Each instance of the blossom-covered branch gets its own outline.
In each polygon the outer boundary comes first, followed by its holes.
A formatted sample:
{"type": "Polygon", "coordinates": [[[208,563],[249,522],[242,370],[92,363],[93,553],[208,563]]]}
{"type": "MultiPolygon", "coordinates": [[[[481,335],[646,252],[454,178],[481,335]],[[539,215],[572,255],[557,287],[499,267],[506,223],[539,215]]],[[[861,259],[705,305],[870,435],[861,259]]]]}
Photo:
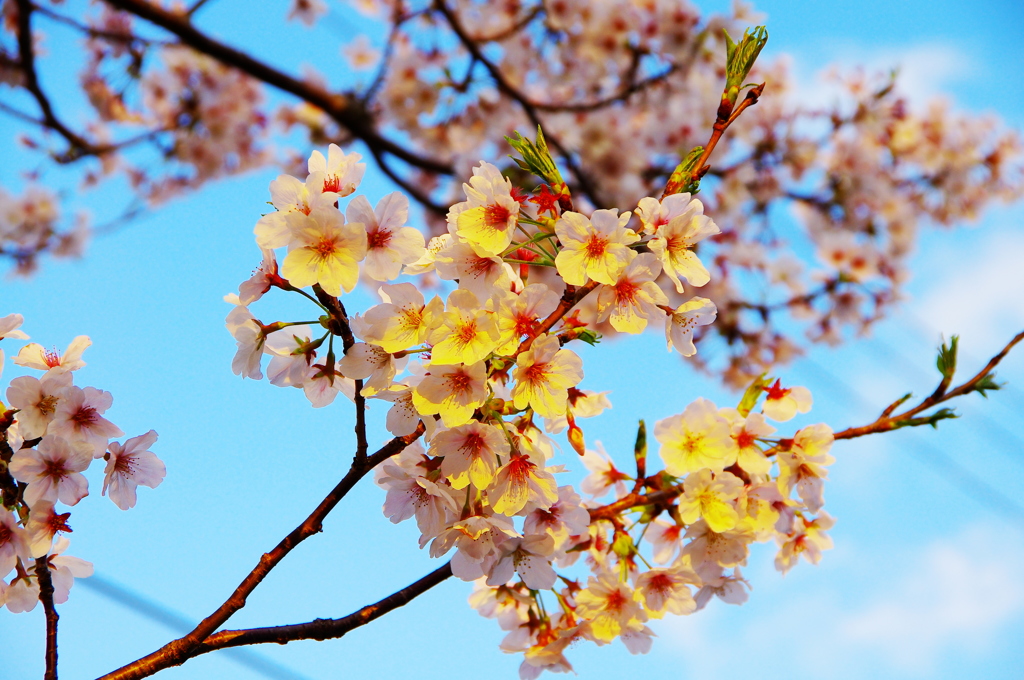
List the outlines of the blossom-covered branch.
{"type": "MultiPolygon", "coordinates": [[[[35,11],[36,18],[78,25],[87,37],[81,85],[96,115],[74,135],[103,152],[99,158],[81,148],[71,156],[30,136],[31,147],[65,160],[80,159],[88,187],[116,173],[124,176],[141,202],[154,205],[220,177],[273,163],[293,167],[302,155],[276,152],[266,143],[276,126],[300,131],[312,145],[365,143],[374,162],[408,195],[426,208],[430,233],[442,233],[444,215],[476,159],[504,153],[500,139],[542,122],[583,210],[633,204],[666,188],[694,188],[712,150],[729,164],[710,169],[702,181],[701,202],[728,227],[697,247],[712,274],[708,285],[685,284],[718,306],[719,322],[700,332],[717,336],[721,349],[695,362],[737,388],[772,366],[793,359],[810,343],[837,343],[862,332],[890,312],[908,278],[908,257],[926,225],[952,225],[973,218],[994,202],[1015,199],[1024,189],[1019,136],[991,119],[957,114],[943,104],[910,101],[891,77],[859,72],[833,77],[834,105],[825,108],[800,102],[784,61],[749,64],[763,45],[763,32],[728,44],[743,28],[742,13],[703,16],[690,7],[613,1],[594,7],[565,3],[515,3],[482,9],[466,2],[359,3],[358,10],[375,12],[385,47],[380,55],[362,35],[343,47],[354,73],[374,69],[367,85],[352,75],[341,88],[330,88],[320,73],[298,78],[266,59],[215,39],[188,13],[140,0],[117,0],[81,21],[60,7],[35,11]],[[750,83],[764,84],[772,94],[754,116],[735,117],[762,91],[750,83]],[[158,27],[157,37],[132,28],[140,18],[158,27]],[[143,160],[152,149],[166,162],[155,167],[143,160]],[[284,94],[284,102],[267,97],[266,85],[284,94]]],[[[32,272],[41,254],[81,254],[89,229],[84,221],[68,226],[52,189],[45,182],[16,193],[0,193],[0,253],[10,258],[20,272],[32,272]]],[[[6,80],[23,87],[42,62],[3,54],[0,65],[6,80]]],[[[328,7],[305,1],[280,12],[313,27],[328,7]]],[[[661,284],[674,307],[684,295],[662,276],[661,284]]],[[[32,47],[24,30],[16,35],[21,49],[32,47]]],[[[53,129],[44,117],[28,116],[45,130],[53,129]]],[[[24,113],[0,100],[0,109],[24,113]]]]}
{"type": "Polygon", "coordinates": [[[105,0],[112,6],[151,22],[175,35],[186,45],[252,77],[294,95],[325,112],[341,125],[353,136],[369,146],[395,156],[408,164],[433,172],[447,174],[452,171],[448,165],[416,154],[379,134],[359,110],[354,99],[343,94],[334,94],[312,84],[298,80],[240,51],[218,42],[195,27],[189,18],[144,0],[105,0]]]}

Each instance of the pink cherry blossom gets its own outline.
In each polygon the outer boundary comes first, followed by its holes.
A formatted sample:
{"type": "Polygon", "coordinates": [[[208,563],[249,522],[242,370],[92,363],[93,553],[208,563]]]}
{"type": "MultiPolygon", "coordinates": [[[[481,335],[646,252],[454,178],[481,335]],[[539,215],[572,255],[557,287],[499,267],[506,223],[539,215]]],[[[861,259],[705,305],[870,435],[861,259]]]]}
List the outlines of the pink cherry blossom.
{"type": "Polygon", "coordinates": [[[66,440],[56,435],[46,435],[35,449],[22,449],[14,454],[9,467],[11,473],[17,480],[29,484],[24,493],[25,502],[31,507],[41,500],[53,502],[58,500],[68,505],[75,505],[88,494],[88,482],[81,472],[87,469],[93,458],[92,446],[74,446],[66,440]]]}
{"type": "Polygon", "coordinates": [[[109,443],[108,458],[104,471],[104,482],[100,495],[105,495],[109,489],[109,497],[121,510],[128,510],[136,505],[136,488],[139,484],[153,489],[162,482],[166,473],[165,465],[155,454],[147,450],[157,439],[157,433],[151,430],[145,434],[128,439],[123,445],[117,442],[109,443]]]}

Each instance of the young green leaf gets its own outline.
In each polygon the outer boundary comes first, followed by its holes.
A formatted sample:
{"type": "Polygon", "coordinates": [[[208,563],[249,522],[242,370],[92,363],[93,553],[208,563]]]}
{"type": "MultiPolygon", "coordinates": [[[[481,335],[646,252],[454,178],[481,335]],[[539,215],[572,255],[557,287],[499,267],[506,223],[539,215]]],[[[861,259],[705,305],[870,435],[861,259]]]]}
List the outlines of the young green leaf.
{"type": "Polygon", "coordinates": [[[747,389],[744,394],[737,407],[738,412],[745,417],[753,410],[763,392],[763,388],[772,383],[772,378],[765,372],[756,378],[747,389]]]}

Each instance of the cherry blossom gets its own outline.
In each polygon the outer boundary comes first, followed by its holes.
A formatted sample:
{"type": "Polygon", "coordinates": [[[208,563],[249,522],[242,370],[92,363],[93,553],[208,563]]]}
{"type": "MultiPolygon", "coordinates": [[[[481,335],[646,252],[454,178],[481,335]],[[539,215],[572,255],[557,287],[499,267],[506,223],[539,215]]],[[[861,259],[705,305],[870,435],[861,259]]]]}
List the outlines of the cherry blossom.
{"type": "Polygon", "coordinates": [[[544,534],[535,534],[519,538],[513,538],[503,543],[500,548],[501,552],[492,566],[487,581],[487,585],[498,585],[508,582],[512,577],[516,573],[528,588],[539,589],[551,589],[558,578],[551,565],[550,557],[554,551],[555,542],[551,536],[544,534]]]}
{"type": "Polygon", "coordinates": [[[0,340],[5,338],[20,339],[29,339],[28,335],[18,329],[24,322],[23,315],[14,313],[0,318],[0,340]]]}
{"type": "Polygon", "coordinates": [[[57,407],[66,391],[72,384],[72,373],[50,370],[40,379],[30,376],[23,376],[12,380],[7,390],[7,399],[12,407],[20,409],[18,419],[24,436],[30,438],[43,436],[55,415],[57,407]]]}
{"type": "Polygon", "coordinates": [[[72,341],[64,353],[59,353],[55,350],[45,350],[40,344],[32,343],[24,346],[13,360],[15,364],[29,368],[45,371],[56,369],[63,371],[76,371],[87,364],[80,359],[85,349],[92,344],[89,336],[77,336],[72,341]]]}
{"type": "Polygon", "coordinates": [[[64,392],[56,407],[48,432],[64,438],[73,445],[81,443],[92,450],[94,457],[98,458],[103,456],[110,438],[122,436],[124,433],[114,424],[102,416],[111,405],[113,397],[110,393],[90,387],[81,388],[69,385],[64,392]]]}
{"type": "Polygon", "coordinates": [[[354,318],[353,325],[357,335],[368,342],[378,345],[388,352],[399,352],[426,342],[428,332],[439,325],[445,307],[444,302],[436,296],[425,304],[423,294],[410,283],[380,286],[379,293],[384,302],[369,309],[362,319],[354,318]]]}
{"type": "Polygon", "coordinates": [[[713,302],[705,298],[694,297],[678,306],[670,315],[666,323],[666,338],[669,351],[674,348],[682,355],[688,357],[696,354],[696,348],[693,342],[693,333],[697,327],[706,326],[714,322],[717,316],[717,309],[713,302]]]}
{"type": "Polygon", "coordinates": [[[556,224],[555,231],[563,247],[556,258],[557,271],[568,284],[583,285],[591,280],[613,286],[619,274],[637,254],[627,247],[640,239],[633,230],[625,228],[631,216],[628,211],[620,215],[614,210],[597,210],[589,219],[579,213],[569,212],[563,214],[556,224]]]}
{"type": "Polygon", "coordinates": [[[818,564],[822,557],[822,550],[833,548],[832,540],[825,532],[833,527],[836,520],[826,513],[822,511],[814,520],[809,522],[801,517],[797,517],[797,525],[793,533],[784,539],[780,538],[782,542],[775,564],[776,568],[784,574],[790,570],[796,563],[802,554],[811,564],[818,564]]]}
{"type": "Polygon", "coordinates": [[[485,382],[486,376],[486,369],[482,361],[468,365],[430,365],[426,374],[413,391],[413,403],[417,411],[423,415],[440,415],[445,426],[450,428],[468,423],[476,409],[483,405],[487,395],[485,382]]]}
{"type": "Polygon", "coordinates": [[[15,566],[18,558],[29,558],[29,551],[28,542],[25,535],[26,531],[18,525],[18,521],[15,515],[4,508],[0,508],[0,578],[5,577],[15,566]]]}
{"type": "Polygon", "coordinates": [[[723,470],[734,462],[738,449],[731,435],[730,423],[721,416],[713,403],[703,397],[690,404],[683,413],[657,422],[655,426],[655,437],[662,444],[659,454],[665,463],[668,472],[677,476],[707,468],[713,471],[723,470]]]}
{"type": "Polygon", "coordinates": [[[496,316],[492,311],[483,308],[480,298],[468,290],[457,289],[449,295],[444,313],[441,318],[441,323],[428,335],[428,340],[432,345],[432,361],[445,364],[451,364],[460,362],[473,363],[481,361],[497,347],[499,334],[496,316]]]}
{"type": "Polygon", "coordinates": [[[236,341],[237,347],[236,353],[232,361],[232,371],[237,375],[257,380],[262,379],[263,375],[260,365],[266,339],[261,326],[246,306],[236,305],[226,320],[226,326],[236,341]]]}
{"type": "Polygon", "coordinates": [[[404,265],[412,264],[423,256],[425,245],[423,234],[414,228],[405,226],[408,219],[408,200],[402,193],[394,192],[381,199],[373,210],[364,196],[356,196],[350,201],[345,211],[349,223],[363,223],[367,233],[367,249],[363,271],[370,277],[379,281],[389,281],[398,277],[404,265]]]}
{"type": "Polygon", "coordinates": [[[661,265],[651,253],[643,253],[635,257],[622,271],[613,285],[600,287],[598,294],[598,320],[609,319],[612,326],[617,331],[634,334],[642,332],[647,326],[649,319],[661,316],[659,307],[668,305],[668,300],[664,293],[654,282],[661,271],[661,265]]]}
{"type": "Polygon", "coordinates": [[[560,348],[557,336],[545,335],[536,339],[529,348],[519,356],[517,368],[512,372],[516,385],[511,392],[515,407],[522,409],[528,406],[542,416],[550,418],[564,415],[567,406],[568,389],[575,386],[583,379],[582,362],[578,356],[570,350],[560,348]]]}
{"type": "Polygon", "coordinates": [[[334,194],[338,197],[343,197],[351,194],[357,189],[365,171],[365,164],[359,162],[362,157],[357,153],[345,153],[337,144],[329,144],[326,158],[319,150],[313,150],[308,161],[307,167],[311,177],[322,172],[323,182],[321,191],[326,194],[334,194]]]}
{"type": "Polygon", "coordinates": [[[300,212],[288,214],[288,224],[292,231],[288,254],[281,265],[281,274],[294,286],[303,287],[318,283],[331,295],[340,295],[343,288],[347,293],[352,291],[358,279],[358,262],[364,258],[367,250],[367,236],[363,224],[347,222],[337,210],[317,207],[306,214],[300,212]]]}
{"type": "Polygon", "coordinates": [[[511,195],[512,185],[494,165],[485,162],[473,169],[473,176],[468,184],[462,185],[468,201],[453,205],[448,215],[448,226],[450,233],[468,242],[487,255],[500,255],[509,245],[518,220],[520,205],[511,195]]]}
{"type": "Polygon", "coordinates": [[[473,421],[437,434],[432,438],[429,451],[432,456],[443,456],[441,471],[455,489],[462,489],[471,483],[476,489],[485,490],[494,478],[500,464],[499,460],[507,457],[510,451],[510,445],[502,431],[494,426],[473,421]]]}
{"type": "Polygon", "coordinates": [[[541,469],[525,455],[512,454],[507,463],[500,468],[495,476],[494,483],[489,487],[488,498],[492,508],[497,513],[511,516],[520,512],[529,504],[533,507],[548,508],[558,500],[557,485],[551,473],[541,469]]]}
{"type": "Polygon", "coordinates": [[[652,206],[650,198],[641,199],[638,210],[646,230],[654,235],[647,245],[660,261],[667,277],[674,282],[677,292],[682,294],[684,290],[681,278],[685,278],[689,284],[700,288],[710,282],[710,274],[692,251],[693,246],[699,241],[719,233],[719,229],[709,217],[703,214],[703,204],[697,199],[691,199],[688,193],[666,196],[658,207],[652,206]]]}
{"type": "Polygon", "coordinates": [[[29,484],[24,493],[25,502],[31,507],[41,500],[53,502],[58,500],[68,505],[75,505],[88,494],[88,482],[81,472],[87,469],[93,458],[92,446],[74,446],[64,439],[55,435],[46,435],[36,448],[19,450],[12,458],[9,469],[16,480],[29,484]]]}
{"type": "Polygon", "coordinates": [[[768,393],[763,406],[763,411],[766,416],[778,422],[784,422],[792,419],[798,411],[803,414],[809,411],[813,401],[810,392],[804,387],[781,388],[781,380],[776,380],[774,384],[763,389],[768,393]]]}
{"type": "Polygon", "coordinates": [[[104,479],[101,495],[106,495],[108,488],[110,498],[121,510],[128,510],[136,504],[136,488],[139,484],[153,489],[162,482],[166,474],[165,464],[147,449],[157,441],[157,433],[151,430],[145,434],[127,439],[123,445],[117,442],[110,443],[107,456],[107,463],[104,470],[104,479]]]}

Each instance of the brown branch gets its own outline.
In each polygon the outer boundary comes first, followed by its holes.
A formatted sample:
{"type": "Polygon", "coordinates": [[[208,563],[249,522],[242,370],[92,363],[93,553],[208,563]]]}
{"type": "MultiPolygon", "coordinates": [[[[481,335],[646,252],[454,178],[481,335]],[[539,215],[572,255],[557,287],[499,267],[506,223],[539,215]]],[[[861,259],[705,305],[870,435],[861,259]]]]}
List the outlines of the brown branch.
{"type": "Polygon", "coordinates": [[[46,557],[42,557],[35,560],[35,570],[39,585],[39,599],[43,606],[45,614],[46,628],[45,671],[43,680],[57,680],[57,663],[58,659],[57,640],[57,630],[59,617],[54,604],[54,588],[49,567],[49,563],[46,557]]]}
{"type": "Polygon", "coordinates": [[[514,354],[513,358],[517,357],[531,346],[534,339],[547,332],[577,304],[599,285],[597,281],[591,281],[577,290],[574,286],[567,286],[555,310],[536,327],[534,334],[524,340],[519,346],[514,354]]]}
{"type": "Polygon", "coordinates": [[[440,174],[451,175],[454,171],[449,164],[415,153],[384,137],[374,129],[372,120],[349,95],[328,92],[313,84],[299,80],[223,43],[217,41],[197,29],[187,17],[142,0],[105,0],[112,6],[146,20],[176,35],[183,44],[278,89],[293,95],[322,110],[340,125],[346,128],[369,147],[392,155],[416,167],[440,174]]]}
{"type": "Polygon", "coordinates": [[[236,612],[245,606],[247,598],[277,564],[301,542],[322,530],[322,522],[358,481],[380,463],[403,450],[422,435],[425,429],[421,421],[416,431],[409,435],[394,438],[373,454],[367,457],[362,465],[354,463],[347,474],[321,502],[315,510],[271,551],[263,555],[258,563],[239,585],[232,594],[215,612],[200,622],[192,632],[165,645],[156,651],[104,676],[100,680],[134,680],[150,676],[168,667],[179,665],[195,654],[195,650],[236,612]]]}
{"type": "Polygon", "coordinates": [[[624,511],[638,507],[665,503],[680,495],[684,492],[683,484],[679,484],[668,488],[647,494],[629,493],[618,500],[607,505],[589,509],[590,518],[592,523],[601,520],[613,520],[624,511]]]}
{"type": "MultiPolygon", "coordinates": [[[[542,127],[542,122],[534,104],[510,84],[496,64],[487,59],[478,45],[463,28],[454,14],[446,5],[445,0],[436,0],[434,6],[445,19],[456,36],[472,57],[484,66],[500,91],[518,103],[534,127],[542,127]]],[[[578,182],[581,190],[596,206],[600,206],[593,184],[572,157],[570,153],[556,137],[546,134],[545,137],[558,152],[578,182]]]]}
{"type": "Polygon", "coordinates": [[[980,382],[991,374],[992,370],[1005,358],[1012,348],[1024,339],[1024,330],[1009,341],[1000,352],[993,356],[981,371],[954,389],[947,391],[936,390],[919,404],[897,415],[890,415],[885,413],[873,422],[864,426],[848,428],[834,434],[834,439],[849,439],[871,434],[893,430],[904,426],[918,414],[937,405],[976,390],[980,382]]]}
{"type": "Polygon", "coordinates": [[[268,643],[284,644],[299,640],[323,640],[340,638],[352,630],[365,625],[406,604],[452,576],[450,562],[441,567],[404,588],[371,605],[366,606],[342,618],[336,619],[317,619],[306,623],[238,630],[227,630],[216,633],[203,642],[195,651],[194,656],[221,649],[246,645],[268,643]]]}
{"type": "Polygon", "coordinates": [[[46,17],[56,22],[65,24],[92,38],[101,38],[113,42],[128,44],[137,43],[144,46],[155,45],[169,45],[166,41],[153,40],[141,37],[132,33],[124,34],[104,30],[81,23],[72,18],[54,11],[43,5],[33,4],[33,10],[46,17]]]}
{"type": "Polygon", "coordinates": [[[354,381],[355,385],[354,402],[356,413],[356,420],[355,431],[357,439],[357,445],[354,465],[364,465],[367,457],[368,448],[366,418],[365,419],[366,405],[365,398],[362,394],[362,390],[364,386],[362,379],[354,381]]]}
{"type": "MultiPolygon", "coordinates": [[[[70,148],[64,153],[53,157],[59,163],[67,163],[86,156],[99,156],[111,153],[143,141],[147,141],[164,132],[164,128],[149,131],[120,142],[105,144],[94,144],[72,130],[58,118],[48,97],[42,89],[37,73],[31,35],[31,12],[38,11],[55,20],[70,23],[83,30],[90,30],[89,27],[78,25],[72,20],[44,8],[35,6],[28,0],[16,0],[18,5],[18,39],[20,67],[25,79],[24,87],[33,95],[42,114],[42,119],[36,119],[5,105],[0,105],[0,109],[9,114],[44,128],[52,129],[63,137],[68,143],[70,148]]],[[[115,35],[98,31],[94,33],[108,39],[113,39],[115,35]]],[[[127,36],[116,36],[116,39],[130,42],[136,38],[127,36]]]]}
{"type": "Polygon", "coordinates": [[[45,126],[51,128],[67,140],[73,149],[92,149],[92,145],[65,125],[56,115],[48,98],[40,86],[35,66],[35,57],[32,40],[31,17],[34,8],[29,0],[16,0],[18,9],[17,23],[18,41],[18,49],[21,69],[24,75],[25,82],[24,86],[34,97],[40,109],[45,126]]]}
{"type": "MultiPolygon", "coordinates": [[[[766,83],[762,83],[750,89],[740,104],[734,108],[731,102],[724,97],[716,115],[716,120],[712,127],[712,133],[698,160],[692,166],[693,170],[689,178],[690,182],[695,182],[703,177],[711,169],[707,162],[724,133],[733,122],[748,108],[756,104],[764,89],[766,83]]],[[[662,195],[662,199],[679,190],[671,178],[662,195]]]]}

